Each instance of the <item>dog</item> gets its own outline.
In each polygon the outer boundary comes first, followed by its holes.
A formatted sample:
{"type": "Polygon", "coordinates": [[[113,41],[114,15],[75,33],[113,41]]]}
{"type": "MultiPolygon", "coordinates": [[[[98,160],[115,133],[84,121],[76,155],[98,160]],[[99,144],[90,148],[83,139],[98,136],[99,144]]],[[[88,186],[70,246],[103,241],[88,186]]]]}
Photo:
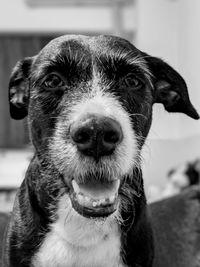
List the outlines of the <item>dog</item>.
{"type": "Polygon", "coordinates": [[[141,150],[150,128],[152,119],[152,107],[154,103],[162,103],[168,112],[182,112],[194,119],[199,119],[199,115],[189,100],[186,84],[181,76],[165,62],[158,58],[150,56],[139,50],[129,42],[121,38],[112,36],[98,36],[66,35],[52,40],[36,56],[27,58],[17,63],[11,75],[9,86],[10,117],[18,120],[28,116],[30,136],[35,152],[15,200],[12,217],[7,230],[3,266],[22,267],[109,267],[152,267],[154,249],[152,228],[148,213],[140,163],[141,150]]]}
{"type": "Polygon", "coordinates": [[[181,164],[177,167],[172,169],[168,172],[168,179],[167,184],[163,192],[163,197],[167,197],[178,194],[182,191],[189,187],[193,185],[199,185],[200,179],[200,159],[197,159],[192,161],[181,164]]]}

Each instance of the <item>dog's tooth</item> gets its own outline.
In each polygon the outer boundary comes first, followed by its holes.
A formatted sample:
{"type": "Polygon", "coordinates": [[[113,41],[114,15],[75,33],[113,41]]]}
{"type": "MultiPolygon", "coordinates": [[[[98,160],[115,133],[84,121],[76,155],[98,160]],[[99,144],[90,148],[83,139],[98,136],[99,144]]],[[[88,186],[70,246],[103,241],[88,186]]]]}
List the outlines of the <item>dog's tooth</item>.
{"type": "Polygon", "coordinates": [[[103,204],[103,199],[100,199],[99,201],[99,205],[103,204]]]}
{"type": "Polygon", "coordinates": [[[120,184],[120,179],[117,179],[116,184],[116,188],[118,191],[120,184]]]}
{"type": "Polygon", "coordinates": [[[101,198],[98,202],[98,204],[99,206],[103,204],[102,200],[101,198]]]}
{"type": "Polygon", "coordinates": [[[105,203],[103,204],[107,204],[111,202],[110,201],[109,198],[105,198],[105,203]]]}
{"type": "Polygon", "coordinates": [[[77,194],[81,191],[80,190],[79,186],[75,180],[73,178],[72,183],[72,185],[74,190],[77,194]]]}
{"type": "Polygon", "coordinates": [[[86,202],[88,203],[91,202],[91,198],[90,198],[87,196],[84,197],[86,202]]]}
{"type": "Polygon", "coordinates": [[[109,200],[112,204],[113,203],[115,199],[115,195],[114,195],[110,197],[109,200]]]}
{"type": "Polygon", "coordinates": [[[96,201],[93,201],[92,206],[95,207],[98,205],[96,201]]]}
{"type": "Polygon", "coordinates": [[[104,198],[104,200],[103,205],[107,205],[108,203],[108,199],[104,198]]]}
{"type": "Polygon", "coordinates": [[[105,199],[101,199],[101,204],[105,204],[106,203],[106,199],[104,198],[105,199]]]}
{"type": "Polygon", "coordinates": [[[79,202],[82,203],[83,203],[84,199],[84,196],[80,194],[78,194],[77,197],[79,202]]]}
{"type": "Polygon", "coordinates": [[[100,200],[96,200],[95,203],[96,201],[96,206],[99,206],[100,204],[100,200]]]}

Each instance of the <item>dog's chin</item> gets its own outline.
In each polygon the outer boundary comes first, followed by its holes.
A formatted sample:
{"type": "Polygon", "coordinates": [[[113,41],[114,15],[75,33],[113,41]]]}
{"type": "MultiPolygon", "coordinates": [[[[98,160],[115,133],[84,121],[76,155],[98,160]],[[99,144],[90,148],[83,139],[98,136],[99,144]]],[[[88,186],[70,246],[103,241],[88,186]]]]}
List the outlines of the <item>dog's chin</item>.
{"type": "Polygon", "coordinates": [[[84,217],[91,218],[107,217],[112,214],[117,210],[119,201],[119,197],[118,193],[120,185],[120,180],[118,179],[110,181],[106,181],[102,182],[98,181],[90,181],[83,183],[79,183],[73,178],[72,185],[70,195],[70,199],[74,210],[84,217]]]}

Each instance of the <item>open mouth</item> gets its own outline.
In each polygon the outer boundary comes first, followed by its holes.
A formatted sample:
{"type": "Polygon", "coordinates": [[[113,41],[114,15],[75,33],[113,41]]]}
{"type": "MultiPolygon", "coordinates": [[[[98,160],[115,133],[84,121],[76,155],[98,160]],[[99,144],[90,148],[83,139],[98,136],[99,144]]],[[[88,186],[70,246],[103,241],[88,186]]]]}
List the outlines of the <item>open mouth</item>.
{"type": "Polygon", "coordinates": [[[120,180],[118,179],[107,182],[91,181],[83,183],[78,183],[74,178],[72,181],[72,191],[70,195],[71,202],[73,207],[77,212],[83,216],[88,217],[106,217],[115,212],[118,206],[118,192],[120,184],[120,180]]]}

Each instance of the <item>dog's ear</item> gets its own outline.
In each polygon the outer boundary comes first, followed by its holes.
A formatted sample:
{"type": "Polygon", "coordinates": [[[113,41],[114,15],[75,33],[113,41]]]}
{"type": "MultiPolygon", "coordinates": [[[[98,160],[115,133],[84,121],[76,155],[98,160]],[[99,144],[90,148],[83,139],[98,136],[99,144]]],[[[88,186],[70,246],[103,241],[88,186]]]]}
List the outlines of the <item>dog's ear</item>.
{"type": "Polygon", "coordinates": [[[179,112],[184,113],[190,117],[194,119],[199,119],[199,115],[191,103],[189,97],[186,83],[179,73],[166,63],[162,60],[158,58],[146,55],[145,58],[154,77],[155,95],[154,103],[162,103],[168,112],[179,112]]]}
{"type": "Polygon", "coordinates": [[[10,114],[13,119],[19,120],[24,118],[28,113],[29,90],[29,83],[28,79],[33,59],[33,57],[28,57],[16,63],[11,75],[9,85],[9,96],[10,114]]]}

